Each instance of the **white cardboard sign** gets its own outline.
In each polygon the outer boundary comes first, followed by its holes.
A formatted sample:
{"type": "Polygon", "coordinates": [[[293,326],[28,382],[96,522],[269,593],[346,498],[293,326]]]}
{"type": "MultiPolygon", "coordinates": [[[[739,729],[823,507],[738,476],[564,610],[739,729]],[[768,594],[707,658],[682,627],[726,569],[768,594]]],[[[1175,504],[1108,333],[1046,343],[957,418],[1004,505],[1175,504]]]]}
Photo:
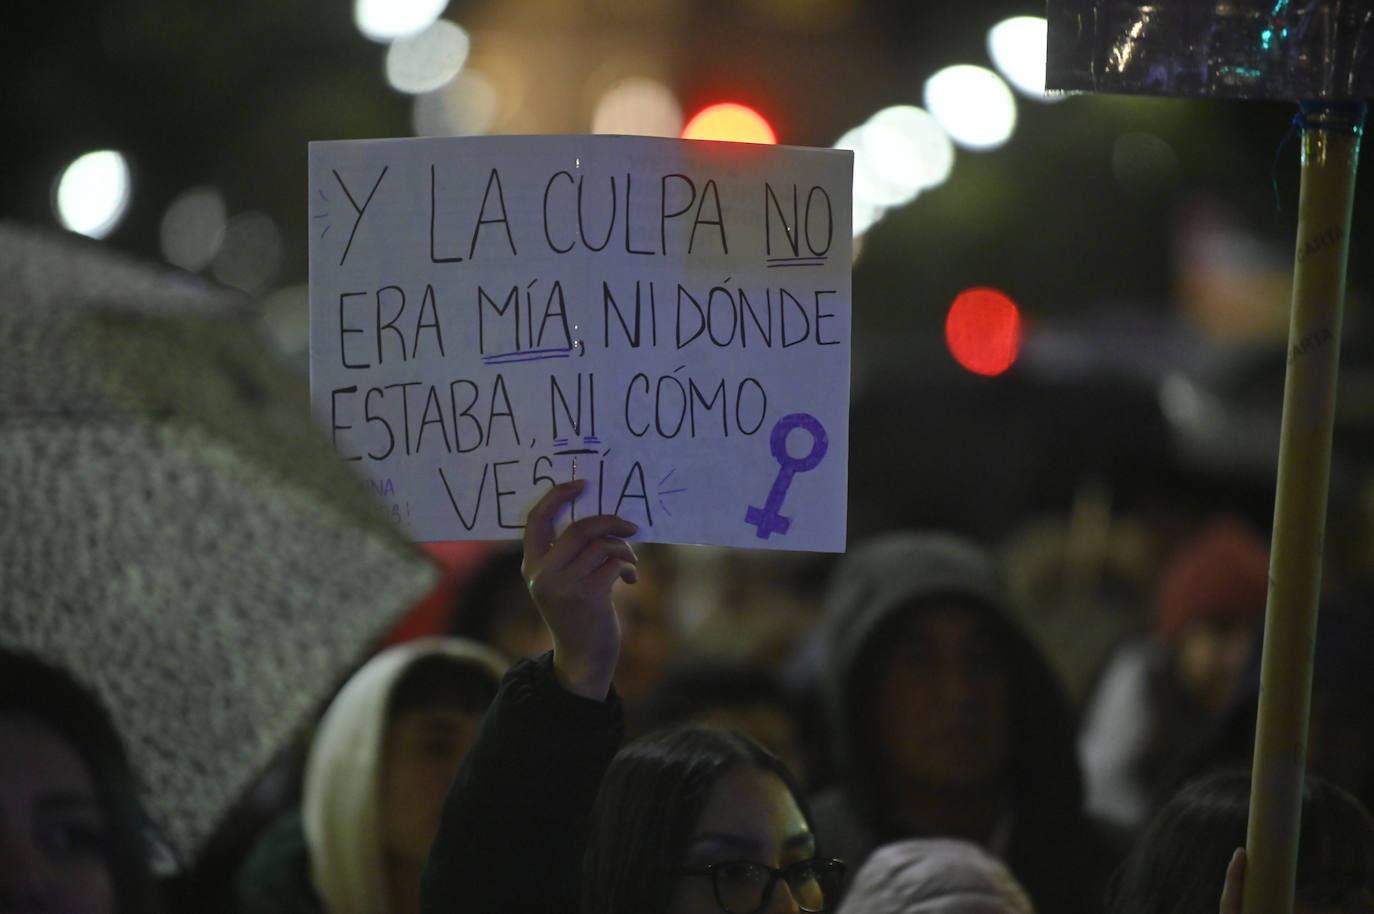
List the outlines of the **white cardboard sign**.
{"type": "Polygon", "coordinates": [[[515,136],[315,142],[309,155],[311,375],[313,409],[343,459],[354,463],[403,529],[416,541],[518,538],[526,511],[551,484],[577,477],[589,480],[573,514],[615,513],[635,522],[644,541],[834,551],[845,545],[851,310],[851,154],[845,151],[618,136],[515,136]]]}

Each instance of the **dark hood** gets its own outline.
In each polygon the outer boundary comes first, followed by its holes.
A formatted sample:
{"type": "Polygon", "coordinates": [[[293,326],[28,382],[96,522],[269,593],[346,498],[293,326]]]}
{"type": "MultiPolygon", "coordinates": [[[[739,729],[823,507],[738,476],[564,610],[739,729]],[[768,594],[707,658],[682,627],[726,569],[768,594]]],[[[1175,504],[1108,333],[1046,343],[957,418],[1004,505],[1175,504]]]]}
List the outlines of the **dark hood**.
{"type": "Polygon", "coordinates": [[[938,597],[952,597],[983,611],[1005,646],[1010,665],[1010,688],[1012,705],[1011,776],[1018,819],[1081,819],[1081,780],[1068,701],[1050,666],[1010,614],[999,567],[987,551],[962,538],[941,532],[902,532],[881,535],[858,545],[842,558],[833,575],[825,603],[826,651],[823,691],[837,770],[862,817],[880,816],[884,798],[876,794],[880,782],[870,720],[871,703],[866,665],[870,644],[883,633],[889,623],[919,603],[938,597]]]}

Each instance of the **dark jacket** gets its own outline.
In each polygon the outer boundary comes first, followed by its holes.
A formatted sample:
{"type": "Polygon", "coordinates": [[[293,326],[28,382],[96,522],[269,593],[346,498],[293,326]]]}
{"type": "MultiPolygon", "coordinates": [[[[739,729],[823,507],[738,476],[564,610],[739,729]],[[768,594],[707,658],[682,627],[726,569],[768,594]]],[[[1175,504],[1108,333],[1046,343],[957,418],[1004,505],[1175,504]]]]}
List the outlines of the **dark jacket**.
{"type": "MultiPolygon", "coordinates": [[[[1355,795],[1368,808],[1374,808],[1374,720],[1367,709],[1374,703],[1374,668],[1369,658],[1374,655],[1374,606],[1347,595],[1327,594],[1321,598],[1313,657],[1310,716],[1306,763],[1309,771],[1332,781],[1355,795]]],[[[1256,635],[1246,670],[1219,721],[1187,763],[1180,768],[1156,802],[1159,807],[1189,780],[1213,771],[1252,766],[1261,681],[1263,630],[1256,635]]]]}
{"type": "Polygon", "coordinates": [[[324,909],[310,881],[310,862],[299,807],[285,812],[265,830],[255,843],[241,867],[237,880],[239,914],[323,914],[324,909]]]}
{"type": "Polygon", "coordinates": [[[602,777],[619,746],[623,732],[623,711],[615,690],[605,702],[595,702],[565,691],[554,676],[551,652],[537,659],[518,661],[505,676],[484,720],[477,741],[462,763],[445,800],[439,826],[422,879],[421,914],[486,914],[569,914],[578,910],[581,868],[589,816],[602,777]]]}
{"type": "Polygon", "coordinates": [[[983,614],[1002,646],[1007,665],[1011,734],[1006,790],[1010,829],[1001,852],[1012,871],[1027,889],[1038,910],[1050,914],[1077,914],[1099,910],[1105,878],[1116,860],[1083,815],[1081,777],[1075,750],[1074,725],[1064,693],[1045,660],[1008,613],[997,567],[985,551],[955,536],[937,533],[885,534],[853,549],[837,568],[825,603],[828,652],[823,685],[840,783],[815,798],[813,809],[822,845],[857,869],[878,845],[909,837],[933,836],[922,824],[898,819],[884,789],[873,715],[874,673],[871,662],[874,647],[888,637],[893,623],[934,598],[953,598],[983,614]]]}

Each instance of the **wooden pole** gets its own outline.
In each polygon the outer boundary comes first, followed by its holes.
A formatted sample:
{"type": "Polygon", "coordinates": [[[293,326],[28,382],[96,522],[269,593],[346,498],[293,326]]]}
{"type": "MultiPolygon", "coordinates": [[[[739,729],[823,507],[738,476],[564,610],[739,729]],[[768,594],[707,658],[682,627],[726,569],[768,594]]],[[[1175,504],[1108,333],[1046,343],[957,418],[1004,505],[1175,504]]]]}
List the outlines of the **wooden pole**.
{"type": "Polygon", "coordinates": [[[1303,105],[1301,183],[1288,352],[1280,438],[1268,591],[1247,842],[1248,861],[1243,898],[1243,914],[1291,914],[1293,908],[1303,781],[1331,451],[1345,281],[1357,159],[1364,115],[1363,103],[1325,103],[1303,105]]]}

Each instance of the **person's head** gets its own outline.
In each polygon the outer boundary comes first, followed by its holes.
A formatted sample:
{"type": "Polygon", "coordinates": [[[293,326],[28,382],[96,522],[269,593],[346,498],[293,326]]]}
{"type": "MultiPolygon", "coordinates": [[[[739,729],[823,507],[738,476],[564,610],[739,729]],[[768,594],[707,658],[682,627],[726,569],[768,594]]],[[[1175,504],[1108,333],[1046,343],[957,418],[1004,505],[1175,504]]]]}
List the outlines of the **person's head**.
{"type": "Polygon", "coordinates": [[[855,875],[836,914],[1034,914],[1034,908],[1025,890],[1002,861],[973,842],[946,838],[918,838],[894,842],[880,847],[870,855],[855,875]]]}
{"type": "Polygon", "coordinates": [[[889,764],[889,778],[936,788],[979,787],[997,782],[1005,775],[1010,749],[1010,674],[1008,650],[988,608],[962,593],[917,597],[897,610],[868,648],[866,660],[870,665],[877,747],[889,764]]]}
{"type": "Polygon", "coordinates": [[[795,911],[794,903],[809,909],[832,906],[843,868],[794,866],[818,857],[817,841],[803,795],[786,766],[748,737],[725,729],[691,726],[658,731],[632,742],[617,754],[603,779],[592,814],[583,873],[582,911],[588,914],[705,914],[795,911]],[[788,878],[775,880],[762,868],[791,868],[788,878]]]}
{"type": "Polygon", "coordinates": [[[672,667],[655,686],[641,707],[638,724],[643,732],[692,722],[737,730],[753,738],[785,763],[800,783],[806,784],[807,767],[794,701],[777,677],[751,664],[722,660],[699,659],[672,667]]]}
{"type": "Polygon", "coordinates": [[[448,634],[490,644],[505,656],[515,659],[539,656],[552,648],[552,639],[529,593],[521,572],[522,550],[512,543],[496,546],[461,584],[458,606],[448,625],[448,634]]]}
{"type": "MultiPolygon", "coordinates": [[[[1245,845],[1250,797],[1250,777],[1244,771],[1225,771],[1190,781],[1156,815],[1114,877],[1108,900],[1110,914],[1214,914],[1229,859],[1235,849],[1245,845]]],[[[1374,911],[1374,825],[1368,813],[1352,795],[1328,781],[1309,774],[1303,787],[1294,910],[1300,914],[1369,914],[1374,911]]]]}
{"type": "MultiPolygon", "coordinates": [[[[1311,702],[1307,747],[1307,769],[1353,793],[1367,807],[1374,806],[1374,720],[1367,711],[1374,698],[1374,672],[1368,660],[1374,650],[1374,613],[1366,602],[1352,600],[1346,595],[1328,593],[1321,595],[1313,660],[1311,702]]],[[[1231,700],[1210,735],[1179,774],[1180,778],[1199,775],[1209,770],[1249,765],[1253,752],[1263,650],[1262,630],[1253,640],[1246,666],[1231,700]]]]}
{"type": "Polygon", "coordinates": [[[1154,633],[1173,653],[1177,683],[1206,711],[1215,715],[1223,709],[1244,669],[1253,636],[1264,615],[1268,583],[1268,551],[1262,538],[1239,518],[1217,517],[1175,550],[1159,574],[1152,610],[1154,633]]]}
{"type": "Polygon", "coordinates": [[[495,663],[440,652],[421,656],[408,666],[394,685],[389,698],[381,768],[381,834],[385,853],[415,862],[423,862],[437,830],[442,800],[460,763],[474,743],[483,718],[499,684],[495,663]]]}
{"type": "Polygon", "coordinates": [[[387,880],[405,872],[417,880],[438,825],[443,798],[461,760],[471,746],[506,665],[505,659],[485,645],[453,638],[426,638],[393,646],[376,655],[350,678],[326,710],[312,742],[304,776],[302,812],[313,884],[331,914],[383,910],[387,880]]]}
{"type": "Polygon", "coordinates": [[[1007,853],[1016,859],[1041,861],[1019,874],[1034,897],[1048,897],[1065,888],[1046,849],[1057,843],[1078,841],[1083,824],[1082,783],[1071,715],[1063,687],[1039,650],[1014,620],[1003,588],[1000,567],[987,550],[964,538],[941,532],[890,532],[856,545],[838,564],[826,597],[827,656],[824,683],[831,745],[846,800],[863,826],[888,839],[920,833],[987,840],[1001,822],[1012,822],[1007,853]]]}
{"type": "Polygon", "coordinates": [[[98,700],[64,671],[31,656],[0,650],[0,910],[71,912],[75,914],[139,914],[156,908],[155,887],[148,861],[144,814],[138,800],[135,779],[113,725],[98,700]]]}
{"type": "MultiPolygon", "coordinates": [[[[832,733],[847,755],[837,761],[860,802],[879,810],[888,802],[881,793],[904,781],[940,790],[991,787],[1012,777],[1011,762],[1028,778],[1043,778],[1052,769],[1068,790],[1057,791],[1056,805],[1077,807],[1077,779],[1066,700],[1048,665],[1010,618],[999,569],[988,552],[962,538],[937,531],[883,534],[851,549],[837,567],[826,597],[828,644],[826,691],[832,733]]],[[[1046,791],[1044,783],[1026,789],[1046,791]]]]}

